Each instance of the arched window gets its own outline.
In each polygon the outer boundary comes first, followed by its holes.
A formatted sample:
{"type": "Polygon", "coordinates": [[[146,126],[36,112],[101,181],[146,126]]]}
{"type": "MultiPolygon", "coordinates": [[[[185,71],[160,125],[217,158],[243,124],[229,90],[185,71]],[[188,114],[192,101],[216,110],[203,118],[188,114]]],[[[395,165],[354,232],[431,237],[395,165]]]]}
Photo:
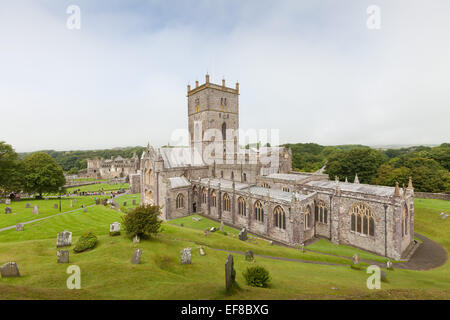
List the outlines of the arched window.
{"type": "Polygon", "coordinates": [[[184,208],[184,198],[183,194],[178,194],[176,200],[176,207],[177,209],[182,208],[184,208]]]}
{"type": "Polygon", "coordinates": [[[212,191],[211,195],[212,199],[211,203],[212,207],[216,207],[217,205],[217,196],[215,191],[212,191]]]}
{"type": "Polygon", "coordinates": [[[238,211],[239,215],[244,216],[246,216],[246,204],[244,198],[240,197],[239,196],[238,203],[238,211]]]}
{"type": "Polygon", "coordinates": [[[234,177],[234,172],[232,170],[231,174],[231,178],[233,181],[234,177]]]}
{"type": "Polygon", "coordinates": [[[408,232],[408,211],[406,206],[405,204],[403,208],[402,223],[402,232],[403,236],[406,236],[408,232]]]}
{"type": "Polygon", "coordinates": [[[311,210],[310,206],[307,206],[304,213],[304,226],[305,230],[311,228],[311,210]]]}
{"type": "Polygon", "coordinates": [[[288,187],[284,187],[283,186],[282,191],[286,192],[290,192],[290,189],[288,187]]]}
{"type": "Polygon", "coordinates": [[[370,207],[363,203],[357,203],[350,209],[351,219],[351,230],[355,232],[360,234],[374,236],[375,220],[373,212],[370,207]]]}
{"type": "Polygon", "coordinates": [[[270,188],[270,185],[268,183],[264,183],[263,182],[262,187],[266,188],[270,188]]]}
{"type": "Polygon", "coordinates": [[[316,205],[315,212],[315,221],[326,224],[328,223],[328,208],[325,202],[321,200],[319,200],[316,205]]]}
{"type": "Polygon", "coordinates": [[[230,199],[228,195],[229,194],[225,194],[223,197],[223,207],[224,211],[231,211],[230,208],[231,208],[230,203],[230,199]]]}
{"type": "Polygon", "coordinates": [[[286,222],[284,210],[279,206],[277,206],[274,210],[274,222],[275,226],[281,229],[286,229],[286,222]]]}
{"type": "Polygon", "coordinates": [[[254,209],[255,217],[257,221],[264,222],[264,211],[262,203],[260,201],[256,201],[254,205],[254,209]]]}
{"type": "Polygon", "coordinates": [[[222,136],[223,140],[226,140],[226,123],[224,122],[222,126],[222,136]]]}
{"type": "Polygon", "coordinates": [[[243,182],[246,182],[247,180],[246,173],[243,173],[242,178],[243,182]]]}
{"type": "Polygon", "coordinates": [[[207,193],[206,188],[203,188],[202,191],[202,203],[207,203],[207,193]]]}

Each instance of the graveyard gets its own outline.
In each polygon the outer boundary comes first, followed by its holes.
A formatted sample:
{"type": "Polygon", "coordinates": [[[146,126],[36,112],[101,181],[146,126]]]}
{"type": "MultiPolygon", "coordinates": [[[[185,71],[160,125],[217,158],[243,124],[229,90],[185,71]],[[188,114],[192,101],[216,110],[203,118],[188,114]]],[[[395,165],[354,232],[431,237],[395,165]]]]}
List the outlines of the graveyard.
{"type": "MultiPolygon", "coordinates": [[[[114,236],[110,235],[110,224],[121,221],[125,214],[123,208],[131,209],[139,203],[138,195],[127,194],[114,199],[123,207],[119,211],[103,205],[95,205],[94,197],[79,197],[73,208],[69,206],[70,199],[63,199],[62,209],[67,212],[57,216],[59,209],[54,208],[55,199],[13,201],[10,206],[14,214],[4,214],[5,204],[0,205],[0,228],[32,220],[37,217],[30,212],[35,205],[39,206],[39,217],[51,217],[24,225],[23,231],[16,231],[16,228],[0,231],[0,263],[16,262],[20,277],[0,277],[0,298],[5,299],[241,299],[247,300],[258,299],[450,299],[450,265],[447,260],[444,265],[428,270],[412,270],[397,268],[399,262],[393,260],[393,270],[385,270],[387,281],[382,282],[381,290],[369,290],[366,286],[367,274],[365,270],[372,263],[386,264],[387,259],[365,251],[342,245],[336,246],[324,240],[319,240],[303,249],[282,246],[249,234],[245,242],[239,239],[240,230],[222,224],[202,216],[194,215],[162,223],[162,231],[153,238],[135,243],[123,232],[114,236]],[[270,272],[271,281],[267,288],[256,288],[246,284],[243,273],[249,266],[262,266],[270,272]],[[225,290],[225,260],[232,253],[238,288],[231,293],[225,290]],[[77,254],[73,251],[76,242],[88,230],[98,238],[94,248],[77,254]],[[78,265],[81,271],[81,289],[69,290],[65,284],[69,276],[66,271],[69,265],[78,265]],[[71,232],[72,241],[69,247],[56,248],[57,234],[63,231],[71,232]],[[351,268],[353,254],[359,254],[361,270],[351,268]],[[182,249],[191,248],[188,259],[190,263],[182,263],[182,249]],[[255,259],[246,259],[245,253],[251,251],[255,259]],[[68,255],[68,263],[58,263],[58,259],[66,260],[68,255]],[[57,252],[61,249],[67,250],[58,257],[57,252]],[[81,208],[81,204],[85,205],[86,212],[81,208]],[[132,204],[133,199],[138,201],[136,205],[132,204]],[[28,201],[31,208],[25,208],[28,201]]],[[[450,210],[449,201],[415,199],[416,215],[416,232],[431,239],[450,251],[450,219],[441,219],[439,214],[450,210]]]]}

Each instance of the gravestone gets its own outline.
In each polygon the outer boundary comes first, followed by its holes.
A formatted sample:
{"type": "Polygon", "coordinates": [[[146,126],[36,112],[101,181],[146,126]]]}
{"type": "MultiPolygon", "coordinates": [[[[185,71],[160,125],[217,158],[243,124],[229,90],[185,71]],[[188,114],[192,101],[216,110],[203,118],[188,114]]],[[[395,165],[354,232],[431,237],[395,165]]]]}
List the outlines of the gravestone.
{"type": "Polygon", "coordinates": [[[33,207],[32,214],[38,215],[39,213],[39,207],[36,205],[33,207]]]}
{"type": "Polygon", "coordinates": [[[392,270],[393,270],[393,265],[391,260],[388,260],[386,264],[387,269],[392,270]]]}
{"type": "Polygon", "coordinates": [[[210,232],[209,229],[205,229],[204,232],[204,236],[208,236],[210,232]]]}
{"type": "Polygon", "coordinates": [[[70,200],[70,207],[73,208],[73,200],[70,200]]]}
{"type": "Polygon", "coordinates": [[[181,252],[181,264],[191,264],[192,262],[192,249],[190,248],[184,248],[181,252]]]}
{"type": "Polygon", "coordinates": [[[221,221],[220,231],[224,232],[224,223],[225,222],[221,221]]]}
{"type": "Polygon", "coordinates": [[[69,251],[67,250],[58,250],[57,253],[57,263],[69,263],[69,251]]]}
{"type": "Polygon", "coordinates": [[[245,259],[248,261],[253,261],[254,259],[254,254],[252,250],[247,250],[245,253],[245,259]]]}
{"type": "Polygon", "coordinates": [[[11,199],[6,199],[5,202],[6,205],[10,205],[11,203],[11,199]]]}
{"type": "Polygon", "coordinates": [[[6,207],[4,210],[5,214],[11,214],[12,212],[12,208],[10,207],[6,207]]]}
{"type": "Polygon", "coordinates": [[[303,254],[305,252],[304,245],[305,244],[301,244],[300,248],[303,254]]]}
{"type": "Polygon", "coordinates": [[[134,249],[133,255],[131,261],[132,264],[139,264],[140,262],[142,251],[141,249],[134,249]]]}
{"type": "Polygon", "coordinates": [[[49,198],[47,197],[45,197],[45,200],[49,200],[49,198]]]}
{"type": "Polygon", "coordinates": [[[136,205],[136,199],[133,199],[132,204],[135,205],[136,205]]]}
{"type": "Polygon", "coordinates": [[[200,254],[201,256],[205,256],[206,254],[203,248],[201,246],[200,249],[200,254]]]}
{"type": "Polygon", "coordinates": [[[20,223],[16,224],[16,231],[24,231],[24,225],[23,223],[20,223]]]}
{"type": "Polygon", "coordinates": [[[229,291],[232,287],[235,282],[235,279],[236,273],[234,269],[234,266],[233,257],[230,253],[227,257],[225,264],[225,277],[226,287],[226,291],[229,291]]]}
{"type": "Polygon", "coordinates": [[[359,263],[359,258],[357,254],[354,254],[352,258],[352,262],[354,265],[358,265],[359,263]]]}
{"type": "Polygon", "coordinates": [[[26,203],[25,208],[31,208],[31,204],[30,203],[26,203]]]}
{"type": "Polygon", "coordinates": [[[58,204],[54,204],[54,209],[58,209],[58,204]]]}
{"type": "Polygon", "coordinates": [[[9,263],[5,263],[0,269],[0,271],[2,278],[11,277],[20,277],[20,273],[16,262],[7,262],[9,263]]]}
{"type": "Polygon", "coordinates": [[[384,282],[388,281],[387,280],[386,272],[385,270],[381,270],[380,275],[380,280],[384,282]]]}
{"type": "Polygon", "coordinates": [[[273,241],[269,241],[269,245],[273,246],[271,245],[273,245],[273,241]]]}
{"type": "Polygon", "coordinates": [[[110,236],[113,236],[120,235],[120,230],[121,224],[117,222],[113,222],[115,223],[110,224],[110,236]]]}
{"type": "Polygon", "coordinates": [[[239,232],[239,240],[244,241],[248,240],[247,239],[247,231],[245,227],[239,232]]]}
{"type": "Polygon", "coordinates": [[[57,247],[62,247],[71,246],[72,240],[72,232],[66,231],[64,231],[57,234],[57,247]]]}
{"type": "Polygon", "coordinates": [[[74,199],[73,202],[76,203],[77,203],[77,199],[74,199]]]}
{"type": "Polygon", "coordinates": [[[98,200],[96,197],[95,201],[96,205],[100,205],[101,202],[99,198],[98,200]]]}
{"type": "Polygon", "coordinates": [[[211,227],[210,230],[210,232],[215,232],[218,230],[214,227],[211,227]]]}
{"type": "Polygon", "coordinates": [[[182,227],[184,227],[184,224],[182,223],[179,225],[182,227]]]}
{"type": "Polygon", "coordinates": [[[192,220],[197,221],[197,222],[201,220],[201,218],[199,217],[193,217],[192,220]]]}
{"type": "Polygon", "coordinates": [[[127,202],[125,200],[123,203],[123,206],[127,206],[127,202]]]}
{"type": "Polygon", "coordinates": [[[135,235],[133,238],[133,243],[139,243],[140,241],[140,239],[138,235],[135,235]]]}
{"type": "Polygon", "coordinates": [[[85,206],[83,209],[83,212],[87,213],[85,212],[87,212],[87,208],[85,206]]]}
{"type": "Polygon", "coordinates": [[[441,218],[443,220],[445,220],[449,215],[448,214],[444,214],[441,218]]]}

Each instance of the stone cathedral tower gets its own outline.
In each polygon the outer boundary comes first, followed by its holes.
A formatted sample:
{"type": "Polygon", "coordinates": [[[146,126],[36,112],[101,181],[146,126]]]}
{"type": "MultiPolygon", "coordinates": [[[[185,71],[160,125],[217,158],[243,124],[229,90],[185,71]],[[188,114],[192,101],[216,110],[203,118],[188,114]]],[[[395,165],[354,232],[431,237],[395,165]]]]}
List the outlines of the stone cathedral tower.
{"type": "Polygon", "coordinates": [[[236,83],[235,88],[226,87],[224,79],[221,86],[210,82],[209,76],[207,73],[205,83],[201,85],[196,80],[195,87],[191,89],[190,85],[187,86],[188,107],[188,125],[190,137],[190,146],[199,150],[204,150],[206,146],[214,142],[221,140],[223,148],[223,157],[233,157],[238,150],[239,139],[238,135],[239,123],[239,83],[236,83]],[[214,139],[205,134],[208,129],[216,129],[219,136],[214,139]]]}

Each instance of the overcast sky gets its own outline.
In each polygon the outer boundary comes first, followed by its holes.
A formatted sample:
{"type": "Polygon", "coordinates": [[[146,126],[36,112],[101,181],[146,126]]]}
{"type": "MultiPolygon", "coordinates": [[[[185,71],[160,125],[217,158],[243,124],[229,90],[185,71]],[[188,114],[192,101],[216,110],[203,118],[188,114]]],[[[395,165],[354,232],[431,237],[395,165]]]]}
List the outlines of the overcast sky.
{"type": "Polygon", "coordinates": [[[240,126],[244,129],[280,129],[280,142],[314,142],[325,145],[344,144],[439,144],[450,140],[450,1],[334,1],[268,1],[198,0],[194,1],[38,0],[19,0],[0,3],[0,139],[12,145],[19,152],[47,149],[64,150],[108,148],[152,144],[156,146],[168,143],[173,130],[187,127],[186,84],[204,83],[204,75],[208,71],[212,82],[220,83],[223,77],[231,87],[240,82],[240,126]],[[81,8],[81,29],[68,30],[66,9],[73,4],[81,8]],[[369,5],[378,5],[381,10],[381,28],[373,31],[367,27],[369,5]]]}

